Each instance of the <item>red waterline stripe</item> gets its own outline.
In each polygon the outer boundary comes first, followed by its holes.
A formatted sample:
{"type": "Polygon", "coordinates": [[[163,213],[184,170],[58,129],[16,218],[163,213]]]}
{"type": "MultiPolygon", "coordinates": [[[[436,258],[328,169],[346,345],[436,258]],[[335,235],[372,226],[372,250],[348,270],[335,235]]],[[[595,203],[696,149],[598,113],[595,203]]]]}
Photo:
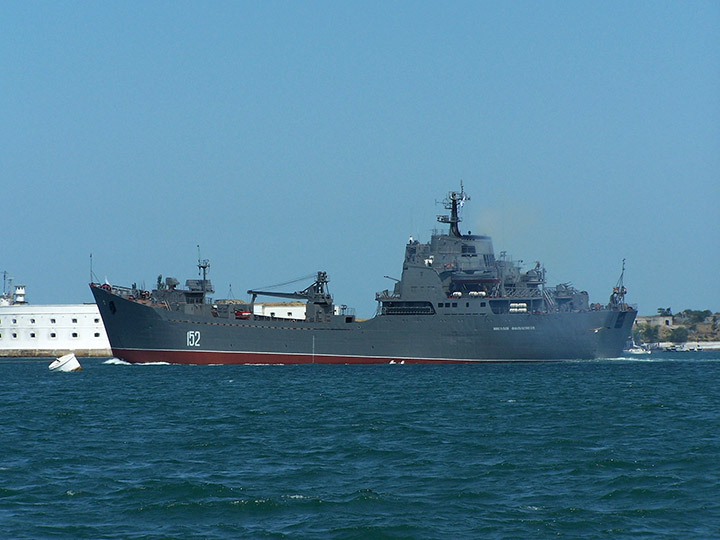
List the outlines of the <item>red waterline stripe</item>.
{"type": "Polygon", "coordinates": [[[114,356],[130,363],[150,363],[163,362],[175,364],[193,364],[197,365],[220,364],[324,364],[387,364],[391,362],[410,364],[425,364],[464,363],[473,362],[472,360],[378,357],[331,355],[294,354],[272,353],[233,352],[204,351],[113,349],[114,356]]]}

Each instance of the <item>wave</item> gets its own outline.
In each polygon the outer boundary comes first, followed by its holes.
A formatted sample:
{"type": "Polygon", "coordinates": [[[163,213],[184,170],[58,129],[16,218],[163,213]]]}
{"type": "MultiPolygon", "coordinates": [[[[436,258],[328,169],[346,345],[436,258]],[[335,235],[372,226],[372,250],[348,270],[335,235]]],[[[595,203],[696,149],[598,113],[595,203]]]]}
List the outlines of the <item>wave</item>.
{"type": "Polygon", "coordinates": [[[134,364],[130,363],[118,358],[114,357],[109,359],[108,359],[101,363],[108,365],[125,365],[129,366],[134,365],[142,366],[143,365],[148,366],[171,365],[175,365],[167,362],[150,362],[134,364]]]}
{"type": "Polygon", "coordinates": [[[114,357],[108,359],[101,363],[108,365],[131,365],[131,364],[123,360],[114,357]]]}

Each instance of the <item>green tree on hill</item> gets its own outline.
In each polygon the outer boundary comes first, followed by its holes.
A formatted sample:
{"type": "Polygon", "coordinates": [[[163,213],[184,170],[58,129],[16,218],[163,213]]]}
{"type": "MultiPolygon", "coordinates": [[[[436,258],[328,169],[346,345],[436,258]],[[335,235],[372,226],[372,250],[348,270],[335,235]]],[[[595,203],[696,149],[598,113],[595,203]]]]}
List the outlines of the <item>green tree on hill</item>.
{"type": "Polygon", "coordinates": [[[680,327],[674,328],[671,332],[669,336],[669,340],[674,343],[683,343],[687,341],[689,333],[688,328],[681,326],[680,327]]]}
{"type": "Polygon", "coordinates": [[[687,309],[682,312],[682,314],[687,320],[688,324],[692,325],[704,322],[705,319],[713,315],[710,310],[693,310],[687,309]]]}
{"type": "Polygon", "coordinates": [[[646,322],[640,330],[640,334],[642,341],[649,343],[658,341],[659,333],[659,327],[656,325],[647,324],[646,322]]]}

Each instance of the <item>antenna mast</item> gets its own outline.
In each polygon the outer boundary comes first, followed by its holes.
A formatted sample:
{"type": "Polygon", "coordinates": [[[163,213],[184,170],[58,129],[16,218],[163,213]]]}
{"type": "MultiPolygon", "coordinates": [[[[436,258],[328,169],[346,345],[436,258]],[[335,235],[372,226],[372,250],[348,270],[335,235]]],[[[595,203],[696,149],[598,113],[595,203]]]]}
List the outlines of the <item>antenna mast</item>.
{"type": "Polygon", "coordinates": [[[450,210],[450,215],[437,215],[437,221],[441,223],[446,223],[450,225],[450,234],[456,237],[462,237],[458,227],[458,223],[463,220],[458,216],[458,206],[461,208],[466,200],[470,200],[469,196],[465,194],[462,181],[461,182],[461,189],[459,192],[453,191],[449,192],[448,196],[442,201],[445,209],[450,210]]]}
{"type": "Polygon", "coordinates": [[[201,259],[200,252],[200,247],[198,243],[197,247],[198,251],[198,270],[199,274],[197,275],[202,275],[202,289],[203,295],[206,291],[206,272],[210,265],[208,259],[201,259]]]}
{"type": "Polygon", "coordinates": [[[614,306],[618,306],[623,307],[625,303],[625,297],[627,290],[624,284],[625,258],[623,258],[622,263],[622,270],[619,278],[616,285],[613,289],[613,292],[610,298],[610,304],[614,306]]]}

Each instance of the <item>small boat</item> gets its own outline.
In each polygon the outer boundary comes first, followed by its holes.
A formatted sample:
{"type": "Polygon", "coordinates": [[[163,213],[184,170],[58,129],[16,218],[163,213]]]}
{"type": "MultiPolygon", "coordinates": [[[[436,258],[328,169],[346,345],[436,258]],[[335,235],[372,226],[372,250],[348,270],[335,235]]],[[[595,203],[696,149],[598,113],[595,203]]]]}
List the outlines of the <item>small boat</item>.
{"type": "Polygon", "coordinates": [[[637,344],[633,339],[630,346],[624,349],[624,353],[630,354],[637,355],[651,354],[651,350],[645,346],[637,344]]]}
{"type": "Polygon", "coordinates": [[[74,353],[69,353],[58,358],[49,365],[49,370],[54,371],[60,371],[65,372],[78,371],[82,369],[82,368],[76,357],[74,353]]]}

